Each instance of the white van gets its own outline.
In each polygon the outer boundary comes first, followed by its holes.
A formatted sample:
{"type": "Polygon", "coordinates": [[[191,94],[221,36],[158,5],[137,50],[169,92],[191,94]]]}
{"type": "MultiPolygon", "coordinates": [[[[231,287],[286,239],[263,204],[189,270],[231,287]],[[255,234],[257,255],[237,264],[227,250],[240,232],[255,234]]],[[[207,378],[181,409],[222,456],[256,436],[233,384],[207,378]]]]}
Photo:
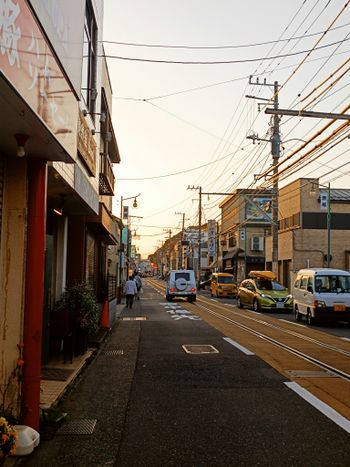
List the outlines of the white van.
{"type": "Polygon", "coordinates": [[[326,319],[334,321],[346,321],[350,323],[350,274],[348,271],[328,268],[313,268],[309,269],[302,269],[297,273],[292,292],[294,303],[294,308],[295,320],[300,321],[304,315],[309,326],[316,320],[326,319]]]}
{"type": "Polygon", "coordinates": [[[167,301],[172,301],[172,299],[176,297],[180,297],[187,298],[190,303],[196,301],[196,295],[197,291],[195,275],[193,270],[170,270],[167,277],[166,298],[167,301]]]}

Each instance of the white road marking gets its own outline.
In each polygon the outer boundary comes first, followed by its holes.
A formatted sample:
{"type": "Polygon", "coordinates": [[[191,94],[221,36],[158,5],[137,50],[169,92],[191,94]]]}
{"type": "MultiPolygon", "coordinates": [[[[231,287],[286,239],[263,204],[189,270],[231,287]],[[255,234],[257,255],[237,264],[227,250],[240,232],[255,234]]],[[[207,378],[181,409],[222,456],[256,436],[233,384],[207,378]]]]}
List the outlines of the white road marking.
{"type": "Polygon", "coordinates": [[[350,338],[344,337],[342,337],[340,338],[346,341],[350,341],[350,338]]]}
{"type": "Polygon", "coordinates": [[[181,304],[169,304],[168,302],[159,303],[164,307],[164,310],[170,315],[173,320],[187,319],[194,320],[201,320],[200,316],[194,315],[189,311],[185,309],[181,308],[181,304]]]}
{"type": "Polygon", "coordinates": [[[313,395],[308,391],[295,382],[284,382],[284,384],[313,406],[322,413],[339,426],[349,433],[350,433],[350,421],[344,417],[335,410],[313,395]]]}
{"type": "Polygon", "coordinates": [[[238,343],[234,341],[230,338],[226,337],[222,338],[227,342],[235,347],[247,355],[255,355],[255,354],[246,348],[242,346],[238,343]]]}
{"type": "Polygon", "coordinates": [[[280,321],[284,321],[284,322],[292,324],[298,326],[304,327],[305,326],[299,323],[293,322],[295,321],[291,321],[284,319],[280,319],[280,321]]]}

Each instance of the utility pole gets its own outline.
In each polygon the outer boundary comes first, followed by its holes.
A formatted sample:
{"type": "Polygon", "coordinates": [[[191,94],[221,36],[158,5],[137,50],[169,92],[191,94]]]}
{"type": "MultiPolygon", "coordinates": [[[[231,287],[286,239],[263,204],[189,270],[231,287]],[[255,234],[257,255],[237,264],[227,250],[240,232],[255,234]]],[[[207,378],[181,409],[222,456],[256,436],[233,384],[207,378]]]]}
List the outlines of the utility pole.
{"type": "Polygon", "coordinates": [[[182,232],[181,237],[180,248],[178,248],[179,253],[178,256],[178,267],[179,269],[183,268],[183,247],[184,235],[185,217],[185,213],[177,212],[175,212],[175,215],[182,215],[182,232]]]}
{"type": "MultiPolygon", "coordinates": [[[[273,108],[276,113],[274,113],[272,133],[272,136],[270,140],[271,144],[271,149],[273,172],[274,178],[273,176],[272,201],[272,223],[271,227],[272,243],[272,270],[278,278],[278,179],[277,175],[278,171],[278,166],[280,155],[280,124],[279,126],[280,118],[277,112],[278,112],[279,105],[278,96],[279,88],[278,81],[276,81],[272,84],[267,83],[265,79],[261,84],[257,78],[257,82],[252,82],[251,77],[249,79],[249,84],[254,85],[273,87],[274,92],[273,97],[273,108]]],[[[257,137],[247,137],[254,140],[261,140],[257,137]]],[[[271,99],[263,99],[257,98],[260,100],[271,101],[271,99]]],[[[255,97],[251,96],[245,96],[248,97],[255,97]]]]}
{"type": "Polygon", "coordinates": [[[187,189],[195,190],[199,190],[199,212],[198,216],[199,218],[198,223],[199,221],[198,234],[198,260],[197,265],[198,263],[197,272],[197,286],[199,290],[200,279],[201,273],[201,234],[202,228],[201,230],[202,209],[202,187],[200,186],[194,187],[193,185],[191,188],[189,185],[187,189]]]}
{"type": "Polygon", "coordinates": [[[198,289],[199,287],[200,280],[201,266],[201,236],[202,230],[201,226],[202,220],[202,195],[211,195],[228,196],[233,195],[233,193],[229,193],[207,192],[202,192],[202,187],[200,186],[194,187],[193,185],[191,188],[189,185],[187,189],[194,190],[199,190],[199,230],[198,228],[199,233],[198,238],[198,289]]]}
{"type": "Polygon", "coordinates": [[[201,226],[202,222],[202,188],[200,185],[199,190],[199,226],[198,233],[199,231],[198,238],[198,289],[200,284],[201,276],[201,240],[202,234],[201,236],[202,230],[201,226]]]}

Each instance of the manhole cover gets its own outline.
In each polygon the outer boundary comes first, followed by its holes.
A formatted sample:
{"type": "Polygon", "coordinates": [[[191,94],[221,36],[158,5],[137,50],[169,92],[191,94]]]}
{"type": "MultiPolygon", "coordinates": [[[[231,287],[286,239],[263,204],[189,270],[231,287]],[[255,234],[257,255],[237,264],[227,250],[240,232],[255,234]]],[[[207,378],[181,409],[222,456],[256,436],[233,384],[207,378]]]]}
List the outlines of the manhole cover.
{"type": "Polygon", "coordinates": [[[140,321],[147,320],[147,317],[142,316],[139,316],[135,317],[122,317],[121,319],[124,321],[134,321],[132,320],[140,321]]]}
{"type": "Polygon", "coordinates": [[[328,378],[337,377],[339,376],[329,371],[313,371],[293,370],[288,370],[286,371],[291,377],[298,378],[320,378],[324,377],[328,378]]]}
{"type": "Polygon", "coordinates": [[[104,350],[106,351],[102,351],[101,354],[107,356],[119,356],[124,355],[124,351],[122,350],[104,350]]]}
{"type": "Polygon", "coordinates": [[[96,419],[80,419],[82,420],[69,421],[64,424],[57,432],[57,434],[64,435],[79,435],[92,434],[95,428],[97,421],[96,419]]]}
{"type": "Polygon", "coordinates": [[[182,347],[186,353],[193,354],[206,354],[219,353],[219,352],[214,346],[210,345],[182,345],[182,347]]]}

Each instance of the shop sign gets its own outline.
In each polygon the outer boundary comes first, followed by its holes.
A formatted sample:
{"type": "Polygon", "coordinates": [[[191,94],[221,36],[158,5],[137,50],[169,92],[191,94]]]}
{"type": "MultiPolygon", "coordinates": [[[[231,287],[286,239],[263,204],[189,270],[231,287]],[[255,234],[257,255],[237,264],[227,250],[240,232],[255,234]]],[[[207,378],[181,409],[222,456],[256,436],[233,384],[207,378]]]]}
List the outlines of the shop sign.
{"type": "Polygon", "coordinates": [[[78,102],[42,30],[25,0],[0,0],[0,66],[1,72],[7,79],[26,103],[45,123],[65,150],[74,158],[76,154],[77,139],[78,102]]]}
{"type": "Polygon", "coordinates": [[[81,111],[79,111],[78,130],[78,148],[79,154],[85,163],[90,173],[90,175],[95,176],[96,174],[96,150],[97,146],[93,136],[91,132],[91,129],[88,125],[81,111]]]}

